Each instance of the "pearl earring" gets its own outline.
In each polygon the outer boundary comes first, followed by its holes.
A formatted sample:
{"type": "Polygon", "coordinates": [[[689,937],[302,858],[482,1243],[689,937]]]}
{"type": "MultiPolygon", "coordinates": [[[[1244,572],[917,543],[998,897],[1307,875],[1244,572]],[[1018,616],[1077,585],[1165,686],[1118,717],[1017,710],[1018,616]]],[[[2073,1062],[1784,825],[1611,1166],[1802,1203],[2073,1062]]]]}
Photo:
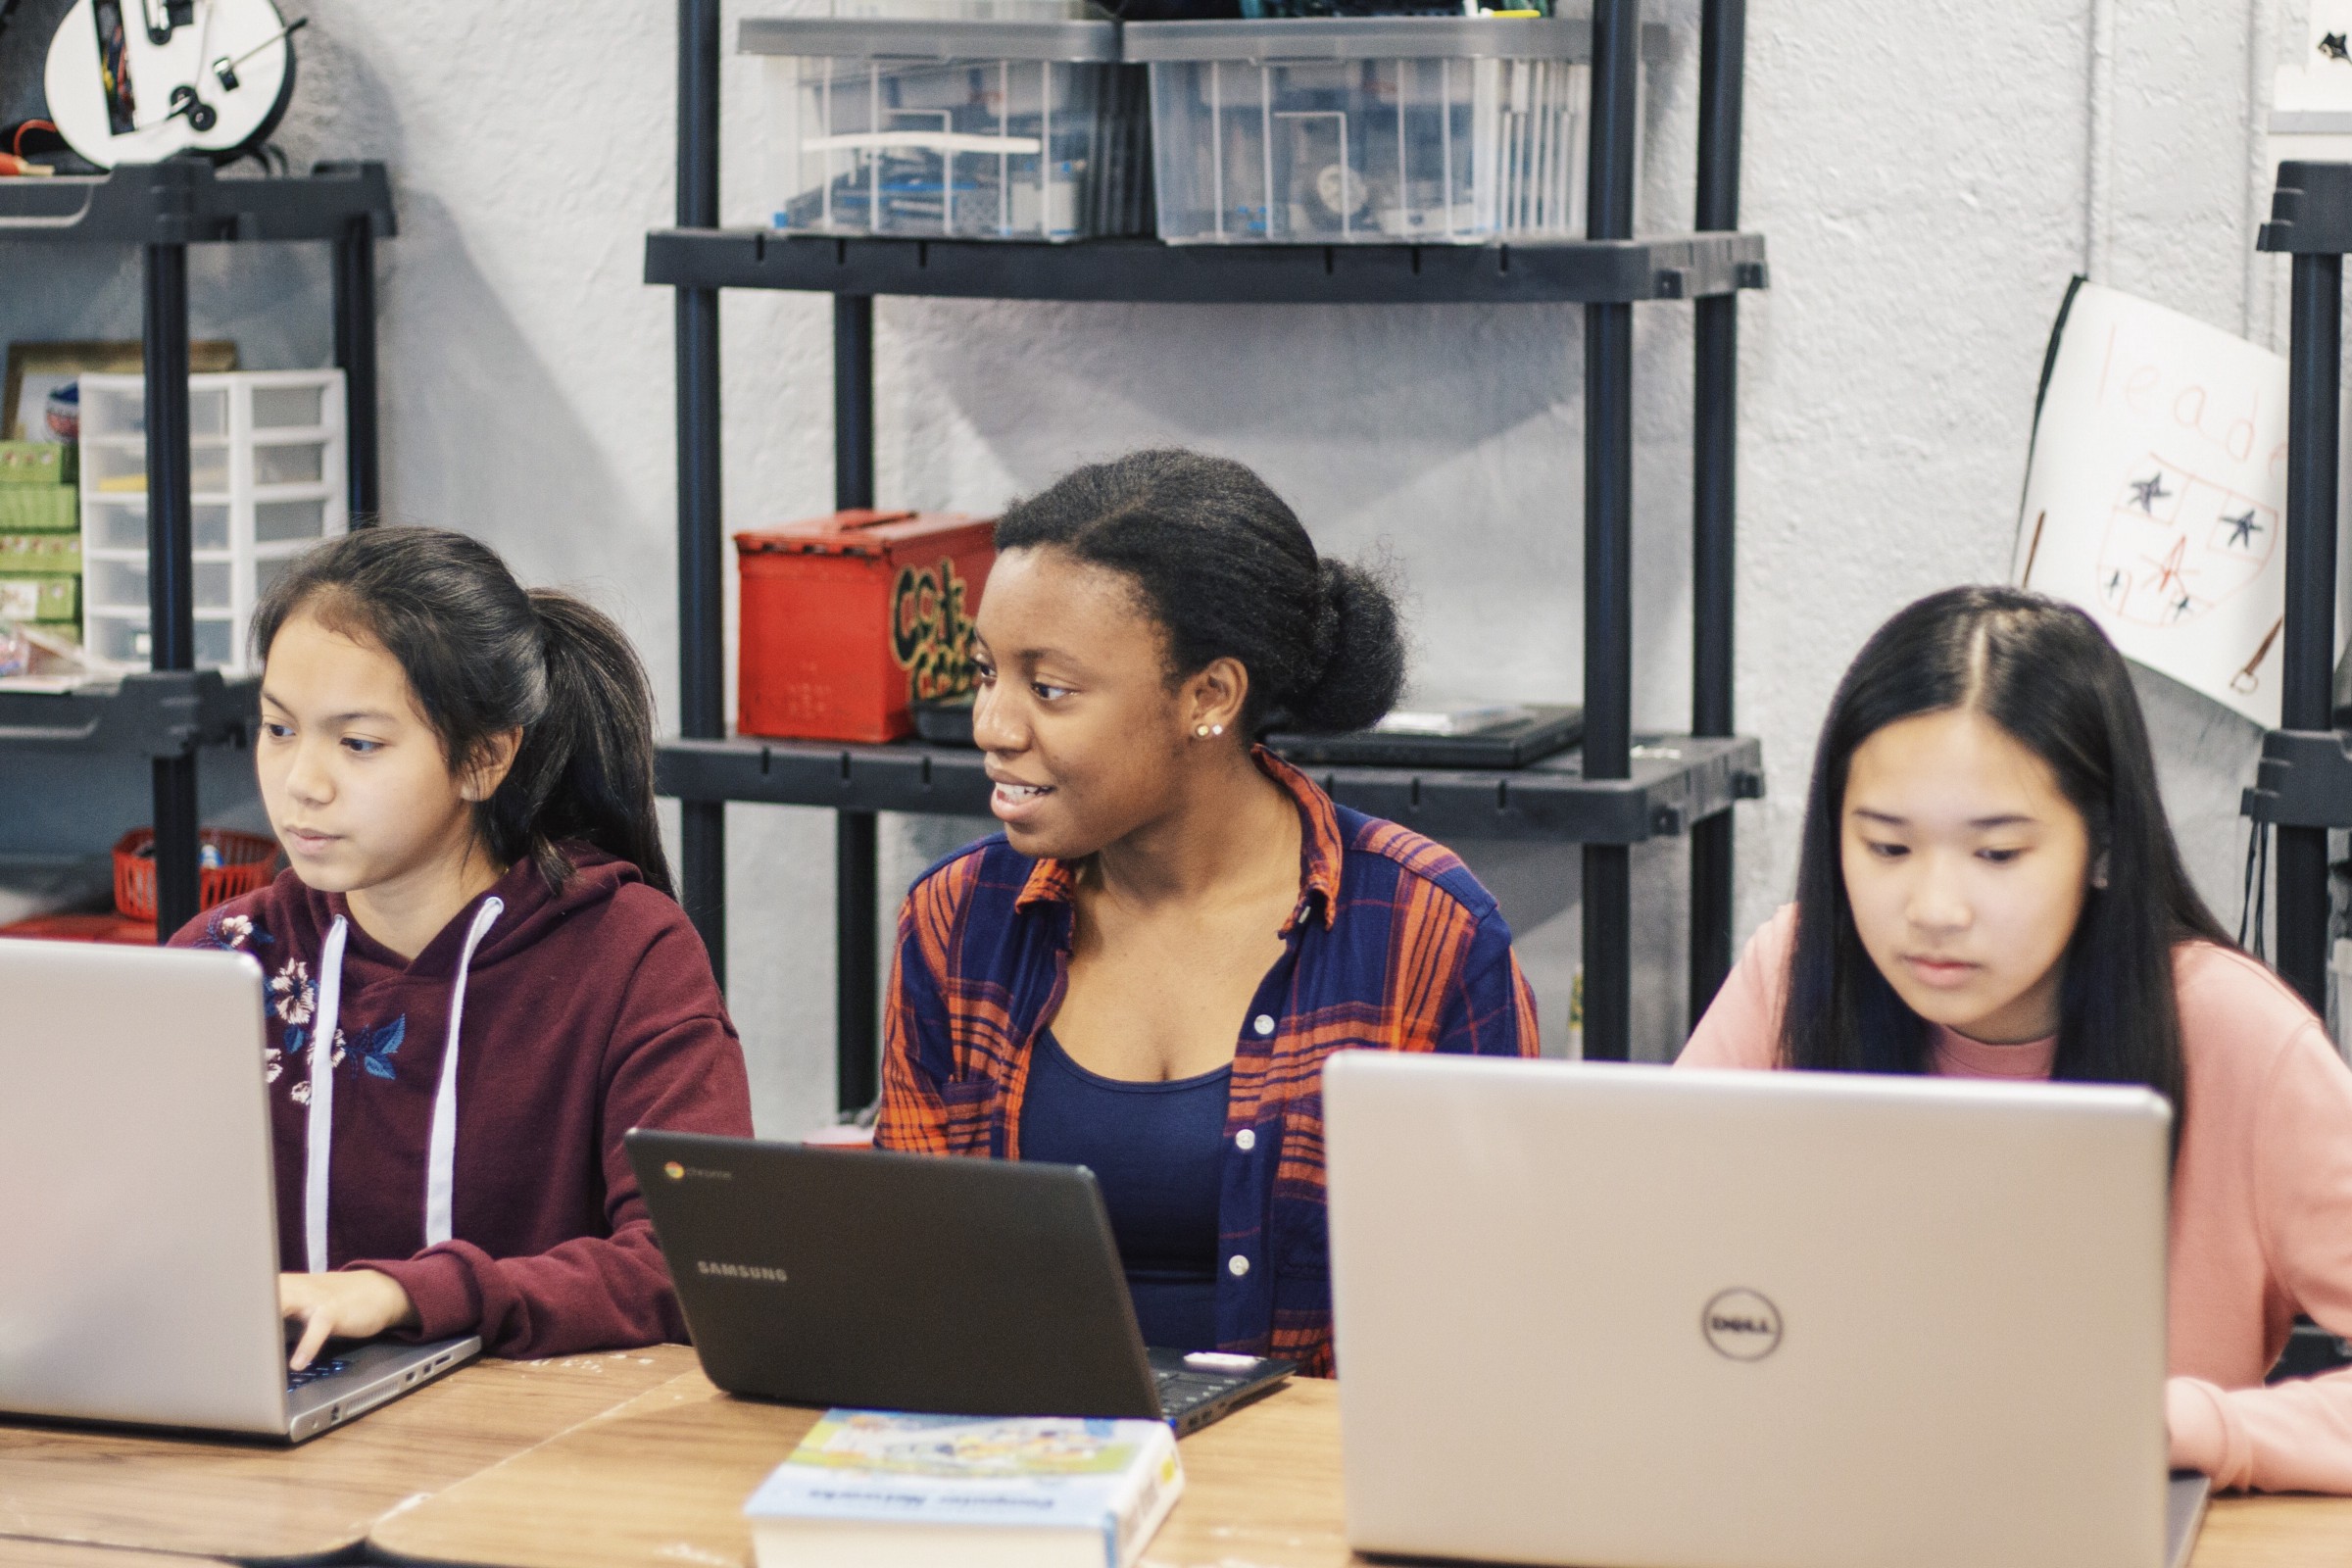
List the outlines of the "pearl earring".
{"type": "Polygon", "coordinates": [[[1210,727],[1206,724],[1200,724],[1196,726],[1196,738],[1207,739],[1211,732],[1210,727]]]}

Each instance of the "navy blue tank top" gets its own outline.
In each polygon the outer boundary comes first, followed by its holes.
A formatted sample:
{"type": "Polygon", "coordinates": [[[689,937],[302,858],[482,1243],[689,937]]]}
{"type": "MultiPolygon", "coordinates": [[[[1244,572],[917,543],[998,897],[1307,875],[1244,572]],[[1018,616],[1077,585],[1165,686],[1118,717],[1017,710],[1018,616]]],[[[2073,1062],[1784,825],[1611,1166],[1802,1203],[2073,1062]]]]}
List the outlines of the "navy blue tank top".
{"type": "Polygon", "coordinates": [[[1216,1348],[1214,1310],[1221,1161],[1232,1067],[1167,1083],[1115,1080],[1090,1072],[1072,1059],[1048,1029],[1042,1033],[1027,1081],[1018,1132],[1021,1158],[1088,1166],[1096,1176],[1121,1256],[1141,1333],[1147,1346],[1187,1350],[1216,1348]]]}

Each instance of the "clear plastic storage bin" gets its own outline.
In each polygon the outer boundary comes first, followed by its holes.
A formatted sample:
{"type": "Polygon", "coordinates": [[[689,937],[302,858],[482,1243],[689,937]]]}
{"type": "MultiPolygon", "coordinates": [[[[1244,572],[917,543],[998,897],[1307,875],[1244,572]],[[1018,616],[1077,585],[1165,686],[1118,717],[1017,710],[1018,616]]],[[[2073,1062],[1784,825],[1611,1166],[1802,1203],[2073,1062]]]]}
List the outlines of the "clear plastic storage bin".
{"type": "Polygon", "coordinates": [[[767,178],[776,229],[799,233],[1047,240],[1143,232],[1149,227],[1148,94],[1140,69],[1121,66],[1115,23],[1053,18],[921,19],[896,17],[746,19],[738,35],[741,53],[765,57],[770,119],[767,178]]]}
{"type": "MultiPolygon", "coordinates": [[[[1480,16],[1318,19],[1128,24],[1124,31],[1124,58],[1150,66],[1158,234],[1171,243],[1472,243],[1584,238],[1592,29],[1589,20],[1480,16]]],[[[1652,52],[1665,41],[1663,27],[1643,29],[1652,52]]]]}
{"type": "MultiPolygon", "coordinates": [[[[246,634],[257,600],[306,546],[347,529],[344,381],[341,370],[232,372],[191,375],[192,583],[197,664],[246,672],[246,634]]],[[[141,665],[150,659],[148,516],[143,376],[91,374],[81,377],[81,509],[84,568],[83,618],[85,648],[103,661],[141,665]]]]}

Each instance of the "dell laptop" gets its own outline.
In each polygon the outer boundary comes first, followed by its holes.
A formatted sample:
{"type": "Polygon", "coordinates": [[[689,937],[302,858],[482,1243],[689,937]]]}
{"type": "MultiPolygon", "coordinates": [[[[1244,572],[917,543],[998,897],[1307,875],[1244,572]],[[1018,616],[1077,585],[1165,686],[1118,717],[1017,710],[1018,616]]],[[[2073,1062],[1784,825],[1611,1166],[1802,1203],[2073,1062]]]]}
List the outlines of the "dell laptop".
{"type": "Polygon", "coordinates": [[[1653,1067],[1348,1053],[1332,1058],[1323,1081],[1348,1541],[1358,1551],[1600,1568],[2160,1568],[2184,1559],[2203,1508],[2203,1477],[2168,1482],[2165,1413],[2168,1107],[2148,1090],[1794,1073],[1669,1071],[1653,1067]]]}
{"type": "Polygon", "coordinates": [[[1289,1361],[1145,1348],[1095,1178],[1084,1167],[912,1155],[635,1130],[626,1142],[706,1374],[724,1391],[806,1404],[951,1414],[1166,1419],[1182,1437],[1271,1391],[1295,1369],[1289,1361]]]}
{"type": "Polygon", "coordinates": [[[190,1429],[296,1443],[343,1423],[458,1366],[480,1350],[476,1338],[416,1345],[374,1343],[332,1349],[302,1374],[291,1374],[277,1295],[277,1232],[263,1053],[264,977],[246,955],[0,939],[0,1415],[190,1429]]]}

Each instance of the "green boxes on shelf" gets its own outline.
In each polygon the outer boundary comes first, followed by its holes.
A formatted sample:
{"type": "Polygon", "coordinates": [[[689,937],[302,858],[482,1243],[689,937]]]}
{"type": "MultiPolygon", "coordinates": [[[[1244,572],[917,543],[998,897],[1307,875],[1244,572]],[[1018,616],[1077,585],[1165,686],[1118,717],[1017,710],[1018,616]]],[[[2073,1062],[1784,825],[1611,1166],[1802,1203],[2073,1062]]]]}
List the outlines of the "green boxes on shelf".
{"type": "Polygon", "coordinates": [[[0,576],[54,575],[79,576],[83,570],[80,534],[29,533],[0,533],[0,576]]]}
{"type": "Polygon", "coordinates": [[[80,579],[76,576],[16,576],[0,570],[0,619],[40,623],[74,623],[78,618],[80,579]]]}
{"type": "MultiPolygon", "coordinates": [[[[34,622],[72,632],[79,619],[82,560],[79,532],[0,532],[0,619],[34,622]]],[[[47,493],[27,487],[20,492],[0,486],[0,499],[13,495],[37,496],[47,493]]],[[[62,488],[56,492],[71,504],[75,492],[62,488]]],[[[0,516],[7,516],[6,505],[0,502],[0,516]]]]}
{"type": "Polygon", "coordinates": [[[52,442],[0,441],[0,486],[64,487],[70,491],[77,480],[76,446],[52,442]]]}
{"type": "Polygon", "coordinates": [[[0,536],[38,533],[72,535],[78,538],[79,520],[76,489],[66,486],[46,488],[0,483],[0,536]]]}

